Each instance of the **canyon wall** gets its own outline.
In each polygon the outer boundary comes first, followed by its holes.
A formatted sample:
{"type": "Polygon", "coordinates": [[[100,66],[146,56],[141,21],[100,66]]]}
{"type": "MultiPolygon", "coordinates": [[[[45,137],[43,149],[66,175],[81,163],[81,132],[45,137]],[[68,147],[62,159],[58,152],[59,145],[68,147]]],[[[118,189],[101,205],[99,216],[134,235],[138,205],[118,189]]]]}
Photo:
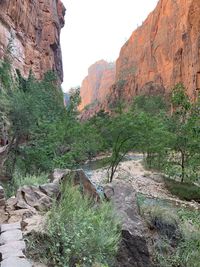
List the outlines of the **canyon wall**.
{"type": "Polygon", "coordinates": [[[60,43],[60,33],[61,29],[64,25],[65,8],[60,0],[4,0],[0,0],[0,59],[2,59],[10,41],[11,47],[11,52],[12,64],[14,68],[19,69],[24,78],[28,76],[30,69],[39,80],[47,70],[52,70],[56,71],[61,83],[63,79],[62,59],[60,43]]]}
{"type": "Polygon", "coordinates": [[[197,96],[197,92],[200,88],[200,0],[160,0],[155,9],[138,29],[134,31],[130,38],[121,49],[119,57],[116,63],[116,83],[111,89],[110,101],[121,97],[127,100],[131,100],[136,95],[144,92],[148,94],[169,93],[174,85],[180,82],[184,84],[192,100],[197,96]]]}
{"type": "Polygon", "coordinates": [[[111,86],[115,81],[115,64],[113,63],[109,63],[104,60],[101,60],[96,62],[96,63],[89,67],[88,71],[88,75],[83,81],[80,89],[81,103],[79,107],[80,111],[81,110],[85,107],[91,104],[94,104],[98,102],[102,102],[105,100],[111,86]]]}

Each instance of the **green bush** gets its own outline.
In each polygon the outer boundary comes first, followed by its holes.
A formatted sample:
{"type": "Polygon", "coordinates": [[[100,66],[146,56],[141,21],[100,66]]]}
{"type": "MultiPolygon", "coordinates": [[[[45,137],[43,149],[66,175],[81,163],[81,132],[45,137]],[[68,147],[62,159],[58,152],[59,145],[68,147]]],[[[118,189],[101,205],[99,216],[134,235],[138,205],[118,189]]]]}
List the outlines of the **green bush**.
{"type": "Polygon", "coordinates": [[[200,187],[190,183],[183,183],[170,179],[165,178],[165,182],[166,186],[170,192],[174,195],[178,196],[180,199],[187,200],[191,200],[200,201],[200,187]]]}
{"type": "Polygon", "coordinates": [[[150,228],[156,229],[158,234],[159,234],[154,243],[154,249],[153,247],[155,261],[159,264],[160,267],[199,267],[200,259],[200,214],[199,210],[191,210],[184,208],[175,208],[171,202],[166,201],[158,199],[150,199],[142,195],[137,195],[139,209],[141,214],[144,218],[148,224],[150,228]],[[171,239],[171,235],[173,232],[172,226],[176,226],[173,228],[179,231],[174,232],[178,238],[174,239],[175,238],[171,239]],[[166,232],[168,227],[169,232],[166,232]]]}
{"type": "Polygon", "coordinates": [[[20,172],[16,171],[15,172],[11,181],[3,185],[4,187],[7,198],[12,196],[16,194],[17,189],[25,185],[33,185],[35,186],[40,185],[46,183],[48,179],[48,175],[43,173],[42,173],[39,175],[22,175],[20,172]]]}
{"type": "MultiPolygon", "coordinates": [[[[113,262],[115,254],[117,251],[120,238],[120,229],[118,220],[117,220],[110,204],[108,203],[102,203],[98,205],[94,205],[91,200],[86,197],[83,197],[80,192],[69,184],[66,184],[59,204],[55,204],[50,212],[47,225],[48,229],[48,238],[45,238],[49,244],[45,252],[41,250],[40,256],[43,260],[50,259],[54,266],[60,266],[64,267],[73,266],[83,266],[87,267],[96,265],[97,266],[110,266],[113,262]]],[[[40,241],[42,242],[41,246],[44,247],[44,241],[40,241]]]]}

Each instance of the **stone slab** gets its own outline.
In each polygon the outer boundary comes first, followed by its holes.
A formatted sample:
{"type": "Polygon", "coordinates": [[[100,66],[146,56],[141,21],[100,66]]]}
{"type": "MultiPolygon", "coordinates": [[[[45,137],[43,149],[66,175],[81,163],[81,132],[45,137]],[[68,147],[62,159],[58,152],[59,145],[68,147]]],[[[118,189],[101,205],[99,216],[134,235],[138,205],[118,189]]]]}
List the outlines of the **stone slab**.
{"type": "Polygon", "coordinates": [[[2,255],[2,260],[6,259],[10,257],[14,257],[25,258],[25,256],[23,252],[21,251],[23,250],[12,250],[8,251],[4,253],[0,254],[2,255]]]}
{"type": "Polygon", "coordinates": [[[11,242],[10,242],[4,245],[0,246],[0,253],[3,254],[10,252],[11,254],[14,251],[18,251],[20,250],[24,252],[26,248],[25,242],[23,241],[13,241],[11,242]]]}
{"type": "Polygon", "coordinates": [[[1,233],[7,231],[14,230],[18,230],[16,229],[21,230],[21,226],[20,222],[15,222],[17,223],[3,224],[0,226],[1,232],[1,233]]]}
{"type": "Polygon", "coordinates": [[[1,267],[31,267],[33,266],[28,260],[21,258],[23,259],[16,257],[11,257],[7,259],[6,259],[1,262],[1,267]]]}
{"type": "Polygon", "coordinates": [[[0,192],[4,192],[4,190],[2,186],[0,186],[0,192]]]}
{"type": "Polygon", "coordinates": [[[12,230],[1,233],[0,238],[0,244],[3,245],[8,243],[12,241],[19,241],[23,239],[23,238],[21,230],[13,230],[11,231],[12,230]]]}

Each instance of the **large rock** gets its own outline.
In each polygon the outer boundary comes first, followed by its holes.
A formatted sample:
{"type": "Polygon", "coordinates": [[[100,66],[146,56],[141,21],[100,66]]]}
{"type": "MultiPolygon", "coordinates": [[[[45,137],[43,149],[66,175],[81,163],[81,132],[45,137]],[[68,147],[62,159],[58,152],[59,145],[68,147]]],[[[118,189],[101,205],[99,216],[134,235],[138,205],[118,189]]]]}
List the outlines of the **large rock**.
{"type": "Polygon", "coordinates": [[[35,76],[40,79],[46,71],[55,69],[61,82],[63,78],[62,62],[60,42],[60,31],[64,24],[65,9],[60,0],[29,1],[19,0],[15,1],[11,0],[0,1],[0,60],[4,55],[10,39],[12,42],[12,62],[14,67],[19,70],[24,77],[28,76],[30,70],[32,70],[35,76]]]}
{"type": "Polygon", "coordinates": [[[50,181],[54,182],[56,181],[60,182],[60,180],[62,180],[64,176],[69,174],[71,171],[70,169],[54,169],[53,171],[49,176],[50,181]]]}
{"type": "Polygon", "coordinates": [[[76,186],[80,186],[81,189],[83,194],[86,195],[92,199],[96,201],[100,201],[100,197],[98,193],[96,188],[91,182],[82,169],[79,169],[77,170],[72,171],[68,177],[65,177],[68,179],[66,180],[71,179],[72,183],[76,186]]]}
{"type": "Polygon", "coordinates": [[[16,208],[20,208],[25,209],[31,207],[32,207],[38,210],[44,210],[49,209],[52,203],[52,199],[42,192],[39,188],[40,187],[32,186],[24,186],[19,189],[18,189],[16,197],[17,198],[17,202],[15,205],[16,208]]]}
{"type": "Polygon", "coordinates": [[[95,201],[99,201],[100,199],[99,195],[95,186],[90,180],[82,169],[73,170],[65,169],[55,169],[50,176],[49,176],[52,181],[52,183],[58,185],[62,183],[69,182],[70,182],[75,186],[79,186],[83,194],[88,196],[95,200],[95,201]]]}
{"type": "Polygon", "coordinates": [[[121,181],[115,182],[114,181],[112,185],[114,196],[109,195],[114,205],[117,214],[122,222],[122,239],[117,256],[115,267],[151,267],[152,264],[148,247],[148,229],[139,214],[137,206],[136,196],[135,192],[130,185],[121,181]]]}
{"type": "Polygon", "coordinates": [[[76,170],[71,171],[67,169],[55,169],[50,176],[52,182],[38,186],[24,186],[18,189],[17,192],[16,197],[10,198],[7,202],[7,210],[11,216],[9,217],[16,217],[16,220],[12,221],[13,222],[17,221],[21,221],[27,218],[32,217],[32,215],[37,215],[37,211],[45,211],[49,209],[53,203],[53,199],[59,199],[61,192],[60,185],[65,182],[72,182],[72,184],[76,186],[80,186],[83,192],[83,194],[87,195],[92,198],[96,201],[100,201],[99,195],[95,187],[90,181],[82,169],[76,170]]]}
{"type": "Polygon", "coordinates": [[[200,1],[198,0],[189,0],[185,1],[181,0],[172,1],[164,0],[160,0],[155,9],[147,18],[139,28],[134,31],[129,40],[123,46],[116,64],[116,86],[111,89],[111,98],[115,99],[120,96],[127,100],[131,100],[133,96],[143,93],[155,94],[159,92],[162,93],[164,88],[165,92],[169,93],[174,85],[179,82],[184,83],[191,98],[195,98],[200,87],[200,1]],[[121,81],[126,81],[121,87],[117,86],[121,81]]]}

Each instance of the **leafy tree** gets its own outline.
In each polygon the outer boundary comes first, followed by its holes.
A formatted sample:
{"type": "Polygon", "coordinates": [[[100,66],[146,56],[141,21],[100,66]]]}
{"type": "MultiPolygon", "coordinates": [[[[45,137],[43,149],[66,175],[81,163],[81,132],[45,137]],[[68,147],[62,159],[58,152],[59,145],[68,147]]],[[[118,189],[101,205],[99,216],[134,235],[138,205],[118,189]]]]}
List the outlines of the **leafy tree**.
{"type": "Polygon", "coordinates": [[[110,126],[110,133],[112,137],[112,153],[108,170],[109,182],[112,182],[114,175],[119,164],[123,159],[128,152],[135,147],[137,141],[137,137],[135,133],[135,126],[133,118],[131,114],[129,113],[124,113],[112,119],[112,123],[110,126]]]}
{"type": "Polygon", "coordinates": [[[173,164],[180,166],[181,170],[181,183],[185,180],[187,166],[189,166],[189,162],[192,162],[192,158],[194,157],[193,153],[195,148],[194,148],[197,143],[197,140],[199,140],[199,132],[195,130],[199,127],[197,126],[198,122],[198,115],[196,118],[198,108],[194,110],[193,107],[194,106],[190,101],[188,96],[185,91],[185,87],[181,84],[177,84],[172,91],[171,101],[172,105],[173,111],[170,122],[170,129],[174,136],[173,138],[172,149],[175,153],[171,160],[173,164]]]}
{"type": "Polygon", "coordinates": [[[70,100],[69,106],[67,108],[68,112],[68,116],[70,116],[72,118],[76,118],[76,117],[78,114],[78,106],[79,106],[81,102],[80,91],[80,87],[73,87],[75,88],[71,88],[69,92],[70,100]]]}

